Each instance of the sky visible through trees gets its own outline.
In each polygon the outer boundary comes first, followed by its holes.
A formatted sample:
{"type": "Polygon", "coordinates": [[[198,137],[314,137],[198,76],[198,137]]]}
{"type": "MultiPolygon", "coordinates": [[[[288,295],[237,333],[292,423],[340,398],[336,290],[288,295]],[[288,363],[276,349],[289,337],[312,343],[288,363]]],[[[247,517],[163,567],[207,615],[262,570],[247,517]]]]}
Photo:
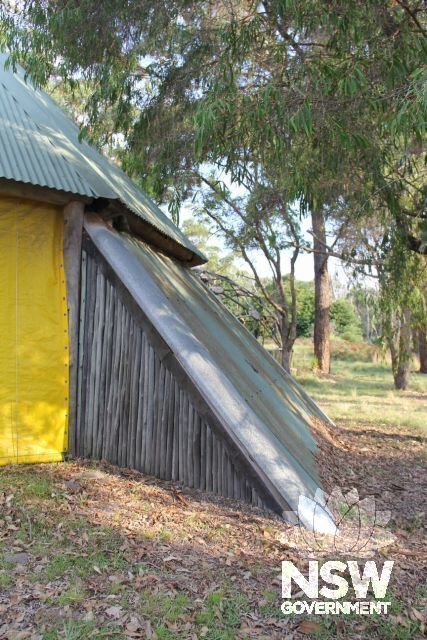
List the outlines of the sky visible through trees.
{"type": "Polygon", "coordinates": [[[382,339],[392,355],[395,385],[407,386],[413,332],[424,332],[427,231],[425,179],[427,30],[425,6],[421,0],[365,1],[282,0],[205,2],[151,0],[101,3],[67,1],[25,0],[18,5],[9,1],[0,7],[0,46],[9,50],[12,63],[20,62],[36,83],[55,85],[55,94],[78,119],[84,136],[113,155],[128,173],[179,222],[183,208],[191,206],[194,216],[212,228],[220,246],[233,253],[251,274],[256,287],[277,316],[281,328],[283,365],[289,369],[296,332],[296,280],[308,277],[311,253],[316,258],[314,344],[319,373],[329,373],[328,320],[330,278],[336,271],[355,281],[374,277],[382,323],[382,339]],[[321,233],[313,236],[314,225],[321,233]],[[283,284],[288,273],[289,287],[283,284]]]}

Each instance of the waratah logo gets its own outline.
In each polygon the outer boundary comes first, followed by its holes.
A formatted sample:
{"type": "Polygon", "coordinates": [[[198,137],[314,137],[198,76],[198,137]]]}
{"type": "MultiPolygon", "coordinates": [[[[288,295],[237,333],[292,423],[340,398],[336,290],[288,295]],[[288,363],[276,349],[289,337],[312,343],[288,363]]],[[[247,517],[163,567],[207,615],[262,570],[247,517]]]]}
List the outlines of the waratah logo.
{"type": "Polygon", "coordinates": [[[394,536],[385,528],[390,519],[390,512],[377,510],[374,496],[368,496],[360,500],[357,489],[353,489],[344,495],[340,487],[335,487],[329,495],[318,488],[313,499],[306,496],[300,495],[298,506],[298,513],[290,512],[286,514],[289,521],[299,524],[297,545],[301,545],[301,537],[311,552],[330,554],[370,556],[380,548],[391,544],[394,540],[394,536]]]}

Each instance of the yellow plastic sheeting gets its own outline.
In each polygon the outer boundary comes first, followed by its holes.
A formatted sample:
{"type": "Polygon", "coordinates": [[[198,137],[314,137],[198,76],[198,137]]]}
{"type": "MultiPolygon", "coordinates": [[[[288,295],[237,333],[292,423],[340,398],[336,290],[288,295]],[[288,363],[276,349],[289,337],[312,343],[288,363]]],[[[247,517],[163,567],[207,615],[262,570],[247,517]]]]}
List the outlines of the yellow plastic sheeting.
{"type": "Polygon", "coordinates": [[[67,441],[68,384],[68,327],[62,245],[63,233],[63,212],[52,205],[13,199],[2,199],[0,203],[0,464],[52,461],[61,460],[67,441]]]}

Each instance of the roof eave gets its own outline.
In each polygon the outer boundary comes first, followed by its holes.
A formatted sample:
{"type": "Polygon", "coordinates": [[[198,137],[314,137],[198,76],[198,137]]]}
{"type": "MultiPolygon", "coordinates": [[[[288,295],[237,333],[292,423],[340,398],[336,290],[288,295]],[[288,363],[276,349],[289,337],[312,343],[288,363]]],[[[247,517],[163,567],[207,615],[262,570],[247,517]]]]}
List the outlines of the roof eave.
{"type": "Polygon", "coordinates": [[[206,263],[207,259],[201,252],[193,251],[166,235],[159,229],[148,222],[128,208],[128,207],[118,200],[104,199],[99,199],[94,201],[90,209],[106,220],[114,220],[117,228],[122,224],[122,230],[126,230],[170,256],[175,258],[184,263],[189,267],[198,266],[206,263]]]}
{"type": "Polygon", "coordinates": [[[47,186],[43,186],[14,180],[8,178],[0,177],[0,194],[4,197],[22,198],[32,200],[49,203],[50,204],[65,205],[72,201],[79,201],[88,205],[93,202],[93,198],[67,191],[57,189],[47,186]]]}
{"type": "Polygon", "coordinates": [[[111,200],[99,198],[91,198],[83,195],[61,190],[46,186],[37,185],[0,177],[0,194],[5,197],[21,198],[49,203],[64,206],[73,201],[80,201],[99,213],[105,219],[125,218],[129,231],[135,235],[169,255],[191,267],[202,265],[208,261],[200,252],[194,252],[172,239],[129,209],[118,200],[111,200]]]}

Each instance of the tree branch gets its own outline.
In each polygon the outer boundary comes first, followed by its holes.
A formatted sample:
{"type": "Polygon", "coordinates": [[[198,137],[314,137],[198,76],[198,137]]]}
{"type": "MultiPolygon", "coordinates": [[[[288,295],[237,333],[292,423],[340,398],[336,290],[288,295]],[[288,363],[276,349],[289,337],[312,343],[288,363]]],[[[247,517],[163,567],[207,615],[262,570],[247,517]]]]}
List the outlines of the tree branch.
{"type": "Polygon", "coordinates": [[[427,36],[427,32],[419,21],[417,17],[416,12],[411,9],[403,0],[396,0],[397,4],[403,8],[406,11],[418,28],[418,29],[424,36],[425,37],[427,36]]]}
{"type": "Polygon", "coordinates": [[[377,260],[359,259],[351,257],[345,254],[341,254],[337,252],[330,250],[330,248],[325,245],[325,250],[323,251],[315,249],[306,245],[297,245],[292,243],[288,243],[291,245],[309,253],[315,253],[323,255],[327,257],[333,257],[343,261],[344,262],[358,265],[373,266],[379,266],[384,265],[382,261],[377,260]]]}

